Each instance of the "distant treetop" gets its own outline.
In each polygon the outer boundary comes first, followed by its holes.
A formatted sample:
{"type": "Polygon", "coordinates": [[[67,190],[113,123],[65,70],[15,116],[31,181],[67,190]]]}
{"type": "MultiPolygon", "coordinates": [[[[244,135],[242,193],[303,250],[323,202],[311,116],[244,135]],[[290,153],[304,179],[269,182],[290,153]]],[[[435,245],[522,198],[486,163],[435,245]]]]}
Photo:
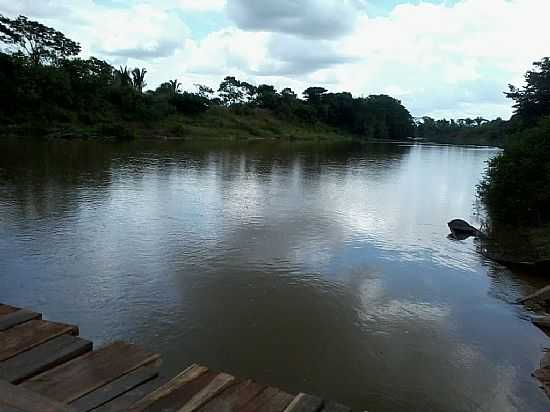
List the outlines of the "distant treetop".
{"type": "Polygon", "coordinates": [[[33,64],[52,63],[58,60],[78,55],[82,49],[79,44],[69,39],[62,33],[35,21],[30,20],[24,16],[20,16],[15,19],[11,19],[0,14],[0,41],[6,44],[17,52],[21,53],[30,59],[33,64]]]}

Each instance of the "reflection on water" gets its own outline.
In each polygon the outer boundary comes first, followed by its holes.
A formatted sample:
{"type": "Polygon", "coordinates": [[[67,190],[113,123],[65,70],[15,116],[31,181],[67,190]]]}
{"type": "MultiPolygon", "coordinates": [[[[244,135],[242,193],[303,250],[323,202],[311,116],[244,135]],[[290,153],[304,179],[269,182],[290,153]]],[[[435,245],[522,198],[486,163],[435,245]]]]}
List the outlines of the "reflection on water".
{"type": "Polygon", "coordinates": [[[477,256],[473,240],[449,241],[446,221],[459,217],[480,225],[474,211],[475,190],[486,160],[497,152],[491,149],[422,145],[375,144],[359,147],[246,144],[217,147],[179,142],[146,142],[118,145],[83,142],[16,143],[0,142],[0,301],[35,308],[50,318],[81,324],[81,334],[99,343],[117,339],[136,341],[164,354],[166,373],[174,373],[193,361],[276,385],[293,392],[305,390],[371,411],[547,411],[548,403],[530,375],[537,365],[546,338],[528,322],[522,308],[507,303],[538,285],[536,280],[515,277],[477,256]]]}

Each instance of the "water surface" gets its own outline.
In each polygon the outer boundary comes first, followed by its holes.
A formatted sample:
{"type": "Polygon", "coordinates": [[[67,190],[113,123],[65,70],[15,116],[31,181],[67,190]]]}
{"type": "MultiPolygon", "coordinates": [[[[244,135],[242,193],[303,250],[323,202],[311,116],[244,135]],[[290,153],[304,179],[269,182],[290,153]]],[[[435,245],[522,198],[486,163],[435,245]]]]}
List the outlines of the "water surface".
{"type": "Polygon", "coordinates": [[[41,310],[47,318],[80,324],[82,335],[100,344],[117,339],[129,340],[163,353],[165,374],[173,374],[194,362],[282,387],[291,392],[307,391],[337,400],[364,411],[547,411],[549,403],[530,375],[537,366],[547,339],[529,322],[523,308],[508,303],[539,285],[541,280],[518,277],[487,262],[476,253],[473,241],[450,241],[446,221],[459,217],[479,225],[475,204],[475,189],[487,161],[497,149],[432,145],[385,144],[351,145],[202,144],[179,142],[147,142],[116,144],[89,142],[4,142],[0,142],[0,301],[41,310]]]}

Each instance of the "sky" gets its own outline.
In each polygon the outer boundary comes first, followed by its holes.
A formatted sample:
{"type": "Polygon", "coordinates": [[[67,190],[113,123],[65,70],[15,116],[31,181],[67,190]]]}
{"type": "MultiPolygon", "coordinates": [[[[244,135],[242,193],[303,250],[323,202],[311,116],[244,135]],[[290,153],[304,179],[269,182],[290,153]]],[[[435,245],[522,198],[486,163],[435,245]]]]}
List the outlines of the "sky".
{"type": "Polygon", "coordinates": [[[333,92],[348,91],[357,97],[384,93],[401,100],[414,116],[451,117],[457,118],[482,116],[488,119],[511,116],[511,103],[504,95],[509,84],[522,85],[524,72],[531,68],[533,62],[550,55],[550,0],[165,0],[0,0],[0,13],[12,17],[21,14],[55,28],[82,45],[84,56],[94,55],[113,64],[147,68],[148,87],[153,88],[170,79],[178,79],[186,90],[193,91],[197,83],[209,85],[216,90],[224,76],[231,75],[254,84],[273,84],[279,89],[290,87],[299,94],[308,86],[321,86],[333,92]]]}

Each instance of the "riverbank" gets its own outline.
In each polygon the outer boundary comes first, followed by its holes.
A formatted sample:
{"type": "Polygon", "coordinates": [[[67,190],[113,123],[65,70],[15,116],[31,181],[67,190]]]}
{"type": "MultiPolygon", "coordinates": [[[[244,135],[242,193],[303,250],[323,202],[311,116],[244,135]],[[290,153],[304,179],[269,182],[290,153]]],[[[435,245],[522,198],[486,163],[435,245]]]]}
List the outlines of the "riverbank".
{"type": "MultiPolygon", "coordinates": [[[[550,225],[535,227],[520,227],[498,223],[491,225],[486,238],[480,244],[483,254],[490,257],[494,257],[509,262],[536,262],[546,260],[550,260],[550,225]]],[[[542,273],[540,274],[546,276],[546,274],[542,273]]]]}
{"type": "Polygon", "coordinates": [[[533,245],[534,249],[538,256],[542,260],[546,260],[550,259],[550,225],[546,225],[546,226],[539,228],[528,229],[528,238],[530,239],[530,243],[533,245]]]}
{"type": "Polygon", "coordinates": [[[56,122],[49,124],[29,122],[7,126],[0,132],[1,136],[8,136],[75,139],[73,138],[130,140],[148,138],[200,140],[246,140],[255,139],[299,141],[352,141],[358,137],[322,123],[306,123],[298,121],[282,120],[268,110],[258,109],[242,111],[234,110],[223,107],[212,107],[206,112],[195,115],[174,114],[157,121],[140,121],[110,120],[89,125],[79,122],[56,122]]]}

